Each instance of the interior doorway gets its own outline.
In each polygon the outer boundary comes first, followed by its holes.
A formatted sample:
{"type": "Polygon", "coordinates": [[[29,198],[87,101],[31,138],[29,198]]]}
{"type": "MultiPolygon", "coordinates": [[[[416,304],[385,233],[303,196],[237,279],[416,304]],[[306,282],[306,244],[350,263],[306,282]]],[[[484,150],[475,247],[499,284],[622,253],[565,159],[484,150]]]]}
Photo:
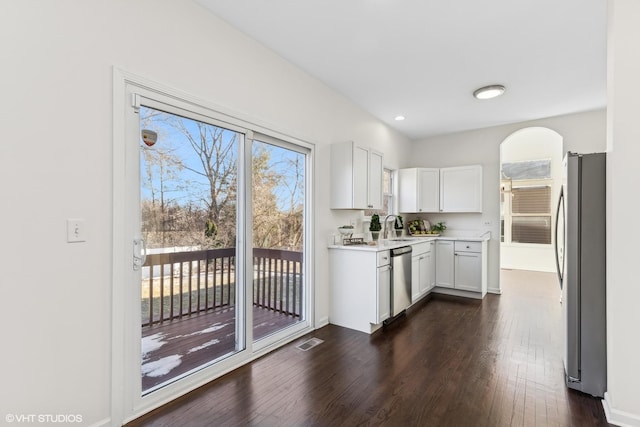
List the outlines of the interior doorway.
{"type": "Polygon", "coordinates": [[[545,127],[529,127],[517,131],[510,135],[501,143],[500,152],[501,179],[499,188],[501,205],[500,268],[504,269],[536,271],[553,273],[556,271],[554,253],[554,228],[555,224],[554,209],[561,186],[563,145],[563,137],[558,133],[545,127]]]}

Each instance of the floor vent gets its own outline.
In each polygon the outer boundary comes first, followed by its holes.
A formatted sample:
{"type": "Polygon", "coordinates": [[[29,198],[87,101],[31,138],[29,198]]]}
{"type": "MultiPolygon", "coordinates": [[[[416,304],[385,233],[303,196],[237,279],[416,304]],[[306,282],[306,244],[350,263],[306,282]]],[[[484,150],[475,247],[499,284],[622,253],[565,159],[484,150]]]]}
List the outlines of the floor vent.
{"type": "Polygon", "coordinates": [[[312,338],[295,347],[303,351],[307,351],[312,348],[322,343],[324,341],[317,338],[312,338]]]}

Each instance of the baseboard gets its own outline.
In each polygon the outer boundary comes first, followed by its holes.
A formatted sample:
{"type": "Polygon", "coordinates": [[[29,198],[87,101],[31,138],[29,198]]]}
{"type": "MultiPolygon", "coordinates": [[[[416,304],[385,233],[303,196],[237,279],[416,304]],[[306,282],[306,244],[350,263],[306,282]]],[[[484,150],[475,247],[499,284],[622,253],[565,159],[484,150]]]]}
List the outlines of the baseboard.
{"type": "Polygon", "coordinates": [[[324,317],[320,319],[316,322],[315,328],[318,329],[323,327],[329,324],[329,319],[328,317],[324,317]]]}
{"type": "Polygon", "coordinates": [[[464,291],[456,289],[439,287],[435,287],[431,292],[433,293],[442,294],[453,296],[457,296],[467,298],[473,299],[477,299],[481,300],[483,297],[482,293],[468,291],[464,291]]]}
{"type": "Polygon", "coordinates": [[[633,414],[615,409],[611,406],[610,402],[610,398],[608,392],[605,392],[604,397],[602,401],[603,408],[608,422],[611,424],[623,427],[640,427],[640,414],[633,414]]]}
{"type": "Polygon", "coordinates": [[[488,293],[500,295],[502,292],[500,287],[499,286],[497,287],[488,287],[487,291],[488,293]]]}

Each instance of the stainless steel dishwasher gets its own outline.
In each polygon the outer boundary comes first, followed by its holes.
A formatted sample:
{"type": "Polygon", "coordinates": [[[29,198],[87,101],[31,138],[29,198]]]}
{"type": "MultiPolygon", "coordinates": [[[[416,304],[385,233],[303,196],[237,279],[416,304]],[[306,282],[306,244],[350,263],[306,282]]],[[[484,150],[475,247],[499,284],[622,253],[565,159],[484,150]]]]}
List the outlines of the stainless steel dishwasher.
{"type": "Polygon", "coordinates": [[[392,273],[391,282],[391,317],[393,318],[405,310],[411,303],[411,279],[412,273],[411,269],[412,263],[411,264],[412,246],[406,246],[390,250],[391,258],[392,273]]]}

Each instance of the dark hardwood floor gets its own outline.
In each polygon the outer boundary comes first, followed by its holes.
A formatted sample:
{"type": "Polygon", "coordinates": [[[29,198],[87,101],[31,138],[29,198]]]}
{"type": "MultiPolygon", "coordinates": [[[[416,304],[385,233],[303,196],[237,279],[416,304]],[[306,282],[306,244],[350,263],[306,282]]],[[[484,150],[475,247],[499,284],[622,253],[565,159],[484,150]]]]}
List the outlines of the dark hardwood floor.
{"type": "Polygon", "coordinates": [[[482,301],[435,295],[429,300],[414,307],[407,316],[372,336],[332,325],[326,326],[231,373],[129,424],[133,426],[357,426],[364,425],[407,426],[596,426],[607,425],[600,400],[565,388],[561,356],[559,291],[553,274],[503,271],[503,295],[489,295],[482,301]],[[295,347],[310,337],[316,337],[325,341],[305,353],[295,347]]]}

